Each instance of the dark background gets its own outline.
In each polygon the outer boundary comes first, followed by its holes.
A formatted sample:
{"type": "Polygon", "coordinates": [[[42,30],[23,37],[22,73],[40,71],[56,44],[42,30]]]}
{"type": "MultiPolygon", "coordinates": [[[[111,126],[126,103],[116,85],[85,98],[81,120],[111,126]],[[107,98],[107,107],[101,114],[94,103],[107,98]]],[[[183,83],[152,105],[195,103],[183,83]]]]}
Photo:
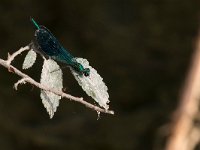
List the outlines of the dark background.
{"type": "MultiPolygon", "coordinates": [[[[101,118],[97,121],[97,114],[93,111],[75,102],[66,100],[62,100],[53,119],[50,120],[48,114],[43,106],[39,96],[40,90],[28,84],[20,86],[18,91],[13,90],[13,84],[20,79],[17,75],[11,74],[4,68],[0,66],[0,149],[5,150],[39,150],[70,149],[81,150],[85,149],[90,150],[148,150],[150,149],[159,150],[163,149],[168,133],[168,125],[171,120],[172,114],[176,108],[182,86],[188,70],[194,46],[195,38],[198,32],[200,12],[200,0],[194,0],[95,0],[58,0],[54,1],[44,0],[0,0],[0,58],[6,59],[8,52],[12,53],[21,47],[28,45],[33,38],[34,32],[33,26],[29,20],[30,16],[34,17],[37,22],[44,25],[49,28],[65,47],[69,49],[72,54],[79,57],[87,58],[92,66],[97,69],[99,73],[103,78],[109,89],[110,99],[110,108],[116,111],[114,116],[101,113],[101,118]]],[[[86,95],[78,85],[68,69],[64,69],[64,84],[67,92],[75,96],[83,97],[89,102],[94,103],[92,99],[86,95]]],[[[37,62],[30,70],[24,71],[38,81],[41,71],[42,59],[38,57],[37,62]]],[[[13,64],[20,69],[22,64],[25,53],[16,58],[13,64]]]]}

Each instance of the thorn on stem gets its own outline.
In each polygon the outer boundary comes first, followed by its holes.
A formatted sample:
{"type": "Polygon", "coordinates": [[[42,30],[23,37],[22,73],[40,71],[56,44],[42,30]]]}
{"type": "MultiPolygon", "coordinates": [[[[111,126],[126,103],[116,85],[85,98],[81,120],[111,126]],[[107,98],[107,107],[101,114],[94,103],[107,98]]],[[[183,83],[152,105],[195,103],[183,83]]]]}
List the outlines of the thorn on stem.
{"type": "Polygon", "coordinates": [[[8,70],[10,72],[15,73],[15,71],[13,67],[9,67],[8,70]]]}
{"type": "Polygon", "coordinates": [[[8,51],[8,55],[7,59],[9,60],[11,55],[10,54],[8,51]]]}

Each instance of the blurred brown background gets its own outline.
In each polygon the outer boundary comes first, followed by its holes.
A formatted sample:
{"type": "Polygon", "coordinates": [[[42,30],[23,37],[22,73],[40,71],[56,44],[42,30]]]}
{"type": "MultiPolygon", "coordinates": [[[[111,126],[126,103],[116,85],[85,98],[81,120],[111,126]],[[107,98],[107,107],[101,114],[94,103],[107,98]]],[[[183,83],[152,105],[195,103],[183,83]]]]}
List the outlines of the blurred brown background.
{"type": "MultiPolygon", "coordinates": [[[[49,28],[65,47],[68,48],[73,55],[89,59],[91,65],[96,68],[103,78],[109,89],[110,99],[110,108],[115,110],[115,116],[102,114],[101,119],[97,121],[97,114],[81,105],[72,101],[62,100],[53,119],[51,121],[39,97],[40,91],[27,84],[20,86],[18,91],[13,90],[13,84],[20,78],[14,74],[10,74],[5,68],[0,67],[0,150],[51,150],[58,149],[81,150],[85,149],[90,150],[162,150],[167,137],[167,127],[166,125],[170,123],[172,114],[176,108],[180,93],[190,62],[194,46],[194,42],[198,31],[200,14],[200,1],[196,0],[95,0],[59,0],[55,1],[45,0],[0,0],[0,57],[6,59],[8,51],[11,53],[26,45],[33,39],[34,31],[33,25],[29,21],[30,16],[34,17],[37,22],[44,25],[49,28]]],[[[89,102],[94,103],[92,99],[85,94],[71,75],[68,69],[64,69],[64,82],[67,92],[75,96],[82,96],[89,102]]],[[[42,59],[38,57],[37,62],[30,70],[24,71],[35,79],[39,81],[42,59]]],[[[19,68],[21,67],[25,53],[18,57],[13,64],[19,68]]]]}

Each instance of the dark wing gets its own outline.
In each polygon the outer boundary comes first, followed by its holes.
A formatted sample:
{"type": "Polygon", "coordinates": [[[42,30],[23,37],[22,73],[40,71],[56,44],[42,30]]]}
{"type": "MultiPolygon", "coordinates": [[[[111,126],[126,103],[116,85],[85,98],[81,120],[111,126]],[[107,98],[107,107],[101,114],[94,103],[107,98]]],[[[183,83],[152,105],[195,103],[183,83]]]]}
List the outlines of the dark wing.
{"type": "Polygon", "coordinates": [[[62,47],[60,43],[58,41],[48,29],[43,26],[40,26],[40,29],[36,30],[35,37],[36,35],[36,40],[39,47],[44,53],[50,56],[54,56],[59,55],[60,51],[60,50],[62,47]]]}
{"type": "Polygon", "coordinates": [[[54,36],[46,27],[42,26],[41,25],[39,30],[36,30],[36,36],[37,42],[41,50],[46,54],[56,60],[59,61],[66,63],[70,65],[73,65],[74,63],[74,58],[59,42],[54,36]]]}

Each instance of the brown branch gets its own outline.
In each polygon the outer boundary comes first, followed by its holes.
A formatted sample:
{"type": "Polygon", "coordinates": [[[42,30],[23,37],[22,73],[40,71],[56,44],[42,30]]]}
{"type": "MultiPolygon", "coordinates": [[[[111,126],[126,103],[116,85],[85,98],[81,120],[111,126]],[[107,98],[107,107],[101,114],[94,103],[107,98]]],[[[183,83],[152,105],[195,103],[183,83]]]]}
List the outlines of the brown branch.
{"type": "Polygon", "coordinates": [[[193,58],[193,62],[192,62],[190,71],[186,80],[186,83],[183,89],[183,92],[180,99],[180,103],[175,113],[173,122],[172,123],[170,137],[169,137],[167,145],[166,150],[190,150],[190,140],[193,140],[189,138],[191,133],[194,126],[193,122],[196,114],[198,113],[199,102],[200,96],[200,34],[199,34],[195,51],[193,58]]]}
{"type": "Polygon", "coordinates": [[[103,109],[99,107],[87,102],[82,99],[84,98],[75,97],[69,94],[67,94],[61,91],[59,91],[55,89],[50,88],[41,84],[33,79],[29,76],[19,70],[13,66],[12,67],[11,63],[17,55],[18,55],[22,52],[30,49],[29,46],[25,46],[27,47],[22,48],[11,55],[9,55],[7,60],[0,59],[0,65],[3,66],[8,69],[8,71],[18,75],[18,76],[22,77],[21,81],[20,79],[14,86],[16,90],[18,85],[23,83],[25,84],[26,82],[31,84],[37,87],[46,91],[48,91],[60,96],[63,96],[61,97],[65,98],[78,102],[95,111],[114,115],[114,111],[110,110],[103,109]]]}

